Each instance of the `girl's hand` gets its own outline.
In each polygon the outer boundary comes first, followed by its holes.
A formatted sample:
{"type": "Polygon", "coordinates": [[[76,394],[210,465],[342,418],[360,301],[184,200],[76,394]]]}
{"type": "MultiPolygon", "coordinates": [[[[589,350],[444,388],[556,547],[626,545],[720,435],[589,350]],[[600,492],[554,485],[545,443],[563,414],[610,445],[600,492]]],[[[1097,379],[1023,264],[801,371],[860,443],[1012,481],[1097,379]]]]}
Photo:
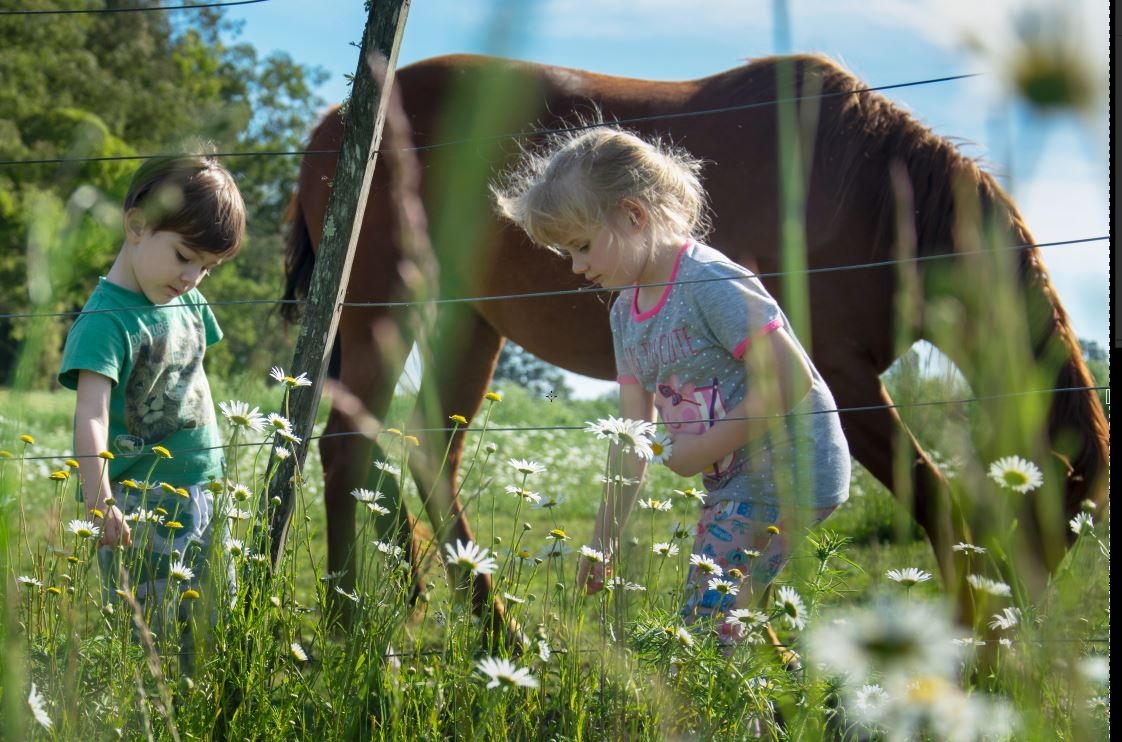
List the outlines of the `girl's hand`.
{"type": "Polygon", "coordinates": [[[610,567],[601,562],[595,562],[582,558],[578,567],[578,585],[583,585],[588,594],[595,594],[601,591],[604,587],[606,578],[611,572],[610,567]]]}
{"type": "Polygon", "coordinates": [[[126,546],[132,546],[131,530],[120,509],[115,505],[108,508],[102,523],[102,535],[100,545],[113,547],[119,544],[126,546]]]}
{"type": "Polygon", "coordinates": [[[682,477],[691,477],[708,468],[711,464],[704,446],[703,436],[697,435],[680,434],[672,438],[672,455],[664,464],[676,474],[682,477]]]}

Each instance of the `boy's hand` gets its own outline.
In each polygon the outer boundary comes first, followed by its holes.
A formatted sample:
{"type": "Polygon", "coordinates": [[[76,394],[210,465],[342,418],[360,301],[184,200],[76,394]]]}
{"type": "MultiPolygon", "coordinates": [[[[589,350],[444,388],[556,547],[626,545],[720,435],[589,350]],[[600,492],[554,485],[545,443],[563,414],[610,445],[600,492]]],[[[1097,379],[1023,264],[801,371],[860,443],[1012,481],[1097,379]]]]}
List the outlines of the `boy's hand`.
{"type": "Polygon", "coordinates": [[[102,535],[100,545],[113,547],[119,545],[132,546],[131,530],[119,508],[115,505],[107,508],[102,524],[102,535]]]}

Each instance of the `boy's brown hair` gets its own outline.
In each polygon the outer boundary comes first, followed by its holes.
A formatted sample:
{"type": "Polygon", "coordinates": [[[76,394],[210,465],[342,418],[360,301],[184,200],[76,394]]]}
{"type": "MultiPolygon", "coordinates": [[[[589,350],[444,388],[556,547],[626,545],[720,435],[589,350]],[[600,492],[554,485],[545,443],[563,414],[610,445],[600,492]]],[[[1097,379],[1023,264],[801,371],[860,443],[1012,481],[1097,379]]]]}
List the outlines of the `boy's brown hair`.
{"type": "Polygon", "coordinates": [[[232,174],[211,154],[191,154],[149,158],[136,172],[130,184],[124,203],[125,213],[134,208],[141,209],[147,227],[154,231],[169,231],[181,235],[186,245],[195,250],[231,258],[239,251],[245,232],[246,217],[244,202],[232,174]]]}

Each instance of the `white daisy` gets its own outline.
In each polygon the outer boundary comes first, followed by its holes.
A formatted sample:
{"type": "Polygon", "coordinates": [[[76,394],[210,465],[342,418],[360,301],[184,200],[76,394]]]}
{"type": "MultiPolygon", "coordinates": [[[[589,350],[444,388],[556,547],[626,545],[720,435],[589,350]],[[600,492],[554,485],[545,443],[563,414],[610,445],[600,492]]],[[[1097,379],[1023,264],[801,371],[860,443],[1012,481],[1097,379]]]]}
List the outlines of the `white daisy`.
{"type": "Polygon", "coordinates": [[[270,376],[279,383],[284,384],[290,388],[308,386],[312,386],[312,381],[308,378],[306,373],[302,373],[295,377],[286,374],[284,370],[278,366],[273,366],[270,371],[270,376]]]}
{"type": "Polygon", "coordinates": [[[692,538],[696,535],[696,526],[679,522],[671,525],[669,531],[673,540],[684,540],[692,538]]]}
{"type": "Polygon", "coordinates": [[[645,591],[647,587],[627,580],[621,575],[617,575],[609,578],[605,582],[605,588],[610,591],[617,589],[617,588],[627,592],[645,591]]]}
{"type": "Polygon", "coordinates": [[[517,471],[525,475],[530,475],[542,473],[546,471],[546,467],[537,462],[531,460],[511,458],[507,463],[517,471]]]}
{"type": "Polygon", "coordinates": [[[240,502],[244,502],[248,500],[252,494],[251,490],[248,486],[238,483],[228,483],[228,491],[233,500],[240,502]]]}
{"type": "Polygon", "coordinates": [[[234,508],[228,512],[227,517],[229,520],[240,521],[251,519],[252,515],[251,511],[234,508]]]}
{"type": "Polygon", "coordinates": [[[1021,611],[1015,607],[1007,607],[1000,613],[993,616],[989,624],[990,628],[994,630],[1007,630],[1016,626],[1019,622],[1021,615],[1021,611]]]}
{"type": "Polygon", "coordinates": [[[932,579],[932,574],[914,567],[909,568],[888,570],[884,575],[889,579],[899,583],[909,588],[919,583],[932,579]]]}
{"type": "Polygon", "coordinates": [[[226,549],[229,554],[233,556],[241,556],[244,552],[244,545],[242,540],[234,539],[229,539],[226,544],[226,549]]]}
{"type": "Polygon", "coordinates": [[[507,592],[503,592],[503,599],[508,602],[516,605],[525,603],[525,599],[519,597],[511,593],[507,592]]]}
{"type": "Polygon", "coordinates": [[[564,495],[558,494],[552,495],[545,495],[540,498],[539,501],[535,502],[533,507],[536,509],[541,509],[550,510],[557,507],[565,502],[567,498],[564,495]]]}
{"type": "Polygon", "coordinates": [[[390,514],[391,511],[387,508],[374,502],[369,502],[365,504],[369,512],[378,516],[384,516],[390,514]]]}
{"type": "Polygon", "coordinates": [[[363,488],[357,488],[351,491],[352,498],[353,497],[360,502],[367,503],[373,503],[377,502],[383,498],[383,494],[379,491],[373,491],[363,488]]]}
{"type": "Polygon", "coordinates": [[[1043,484],[1043,476],[1039,468],[1032,462],[1018,456],[1008,456],[991,463],[988,472],[989,477],[1003,487],[1021,493],[1026,493],[1038,488],[1043,484]]]}
{"type": "Polygon", "coordinates": [[[490,556],[489,549],[480,547],[472,541],[465,543],[457,538],[456,545],[445,544],[445,549],[449,563],[469,569],[474,574],[492,574],[498,567],[496,560],[490,556]]]}
{"type": "Polygon", "coordinates": [[[538,647],[538,653],[539,659],[543,662],[548,662],[551,657],[551,650],[547,641],[543,639],[538,641],[537,645],[538,647]]]}
{"type": "Polygon", "coordinates": [[[544,560],[559,557],[565,557],[571,554],[573,550],[560,540],[546,542],[538,552],[537,558],[544,560]]]}
{"type": "Polygon", "coordinates": [[[303,647],[297,642],[292,642],[290,645],[290,653],[293,659],[299,662],[307,662],[308,657],[303,647]]]}
{"type": "Polygon", "coordinates": [[[638,480],[622,476],[617,474],[606,478],[604,475],[597,475],[596,481],[603,484],[607,484],[612,486],[625,487],[634,485],[638,483],[638,480]]]}
{"type": "Polygon", "coordinates": [[[83,539],[96,538],[100,535],[100,529],[91,521],[73,519],[68,524],[66,530],[78,537],[83,539]]]}
{"type": "Polygon", "coordinates": [[[748,630],[759,629],[768,623],[768,616],[761,612],[746,608],[730,610],[726,616],[725,623],[748,630]]]}
{"type": "Polygon", "coordinates": [[[1069,521],[1069,525],[1072,532],[1077,535],[1081,535],[1085,533],[1091,533],[1094,528],[1094,523],[1092,515],[1088,512],[1081,512],[1069,521]]]}
{"type": "Polygon", "coordinates": [[[276,430],[276,436],[289,444],[298,445],[302,443],[302,439],[288,430],[276,430]]]}
{"type": "Polygon", "coordinates": [[[656,432],[655,426],[647,421],[618,418],[610,416],[607,420],[602,419],[595,422],[587,421],[585,432],[596,433],[598,439],[607,438],[621,447],[623,452],[631,452],[645,460],[650,460],[653,454],[649,440],[656,432]]]}
{"type": "Polygon", "coordinates": [[[275,455],[278,460],[284,460],[288,459],[291,455],[291,451],[288,449],[281,446],[275,446],[273,450],[275,455]]]}
{"type": "Polygon", "coordinates": [[[672,507],[672,501],[668,499],[664,501],[657,500],[653,498],[648,498],[646,499],[639,499],[637,503],[640,509],[649,509],[659,511],[669,511],[672,507]]]}
{"type": "Polygon", "coordinates": [[[564,529],[558,528],[554,528],[549,531],[546,536],[546,539],[557,542],[563,542],[572,539],[567,534],[564,529]]]}
{"type": "Polygon", "coordinates": [[[690,566],[696,566],[700,573],[713,577],[719,577],[723,575],[723,569],[714,561],[706,556],[698,554],[690,554],[690,566]]]}
{"type": "Polygon", "coordinates": [[[674,490],[674,493],[686,498],[694,500],[703,505],[708,494],[702,491],[692,487],[684,490],[674,490]]]}
{"type": "Polygon", "coordinates": [[[854,693],[851,707],[861,721],[874,722],[879,718],[890,700],[888,693],[878,684],[866,684],[854,693]]]}
{"type": "Polygon", "coordinates": [[[974,554],[981,555],[986,553],[986,548],[963,542],[961,542],[952,546],[952,550],[958,552],[969,554],[974,554]]]}
{"type": "Polygon", "coordinates": [[[169,569],[169,575],[179,581],[188,581],[194,578],[195,574],[191,568],[181,561],[171,562],[169,569]]]}
{"type": "Polygon", "coordinates": [[[968,582],[975,590],[996,596],[1003,597],[1011,597],[1011,589],[1009,585],[1003,582],[993,580],[980,575],[970,574],[966,578],[968,582]]]}
{"type": "Polygon", "coordinates": [[[673,449],[672,438],[669,433],[664,432],[654,436],[650,442],[652,454],[650,461],[655,464],[664,464],[672,457],[673,449]]]}
{"type": "Polygon", "coordinates": [[[266,417],[267,426],[271,427],[276,430],[292,431],[292,425],[290,421],[283,416],[276,413],[269,413],[266,417]]]}
{"type": "Polygon", "coordinates": [[[669,557],[676,556],[679,552],[678,544],[662,542],[663,543],[657,543],[651,548],[654,554],[664,557],[669,557]]]}
{"type": "Polygon", "coordinates": [[[401,474],[401,468],[388,462],[380,460],[373,460],[373,466],[394,477],[399,477],[401,474]]]}
{"type": "Polygon", "coordinates": [[[887,595],[875,599],[865,606],[840,609],[829,615],[821,617],[807,632],[804,638],[808,659],[825,667],[829,674],[845,676],[850,686],[875,678],[908,678],[929,674],[951,677],[957,670],[961,650],[950,642],[955,636],[953,623],[945,611],[936,604],[905,600],[887,595]]]}
{"type": "Polygon", "coordinates": [[[35,683],[32,682],[28,699],[28,703],[31,709],[33,716],[37,723],[46,730],[52,729],[52,722],[47,713],[43,697],[39,692],[35,683]]]}
{"type": "Polygon", "coordinates": [[[42,588],[43,584],[41,581],[33,577],[22,575],[17,578],[17,580],[20,584],[25,586],[42,588]]]}
{"type": "Polygon", "coordinates": [[[347,592],[337,585],[333,586],[333,591],[357,604],[361,601],[356,588],[351,592],[347,592]]]}
{"type": "Polygon", "coordinates": [[[690,647],[694,646],[694,638],[690,632],[683,627],[677,627],[674,632],[674,635],[683,646],[690,647]]]}
{"type": "Polygon", "coordinates": [[[605,559],[605,554],[601,551],[595,550],[588,546],[581,546],[580,551],[581,555],[590,562],[600,563],[604,563],[605,559]]]}
{"type": "Polygon", "coordinates": [[[251,409],[246,402],[231,400],[232,401],[219,403],[220,410],[230,425],[252,431],[259,432],[263,431],[267,421],[256,406],[251,409]]]}
{"type": "Polygon", "coordinates": [[[734,596],[738,594],[739,588],[736,584],[728,580],[717,578],[711,578],[708,583],[708,590],[712,590],[724,595],[730,595],[734,596]]]}
{"type": "Polygon", "coordinates": [[[541,500],[541,496],[537,493],[527,489],[511,485],[507,485],[505,488],[506,493],[521,498],[524,502],[537,503],[541,500]]]}
{"type": "Polygon", "coordinates": [[[398,545],[388,542],[379,540],[375,540],[373,544],[378,551],[384,555],[398,559],[404,558],[404,549],[398,545]]]}
{"type": "Polygon", "coordinates": [[[522,668],[503,658],[487,657],[478,662],[476,669],[488,678],[486,688],[490,689],[500,687],[504,690],[512,688],[537,688],[539,684],[527,668],[522,668]]]}
{"type": "Polygon", "coordinates": [[[795,590],[788,586],[783,586],[777,590],[775,602],[783,617],[791,628],[799,630],[803,629],[806,624],[805,606],[801,598],[795,590]]]}

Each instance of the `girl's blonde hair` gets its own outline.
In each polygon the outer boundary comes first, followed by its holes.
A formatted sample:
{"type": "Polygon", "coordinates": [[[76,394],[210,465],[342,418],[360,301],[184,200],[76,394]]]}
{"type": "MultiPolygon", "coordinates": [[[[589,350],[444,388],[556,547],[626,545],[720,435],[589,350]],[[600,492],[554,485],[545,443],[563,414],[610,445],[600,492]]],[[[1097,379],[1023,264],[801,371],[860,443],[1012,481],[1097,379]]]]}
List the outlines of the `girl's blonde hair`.
{"type": "Polygon", "coordinates": [[[649,214],[650,228],[655,236],[681,235],[702,238],[707,230],[706,196],[700,180],[701,161],[682,149],[668,145],[659,140],[648,141],[613,126],[600,126],[591,129],[553,135],[542,151],[526,151],[518,164],[491,188],[500,214],[523,228],[533,241],[563,255],[557,246],[590,239],[601,226],[612,226],[608,218],[627,198],[640,202],[649,214]]]}

